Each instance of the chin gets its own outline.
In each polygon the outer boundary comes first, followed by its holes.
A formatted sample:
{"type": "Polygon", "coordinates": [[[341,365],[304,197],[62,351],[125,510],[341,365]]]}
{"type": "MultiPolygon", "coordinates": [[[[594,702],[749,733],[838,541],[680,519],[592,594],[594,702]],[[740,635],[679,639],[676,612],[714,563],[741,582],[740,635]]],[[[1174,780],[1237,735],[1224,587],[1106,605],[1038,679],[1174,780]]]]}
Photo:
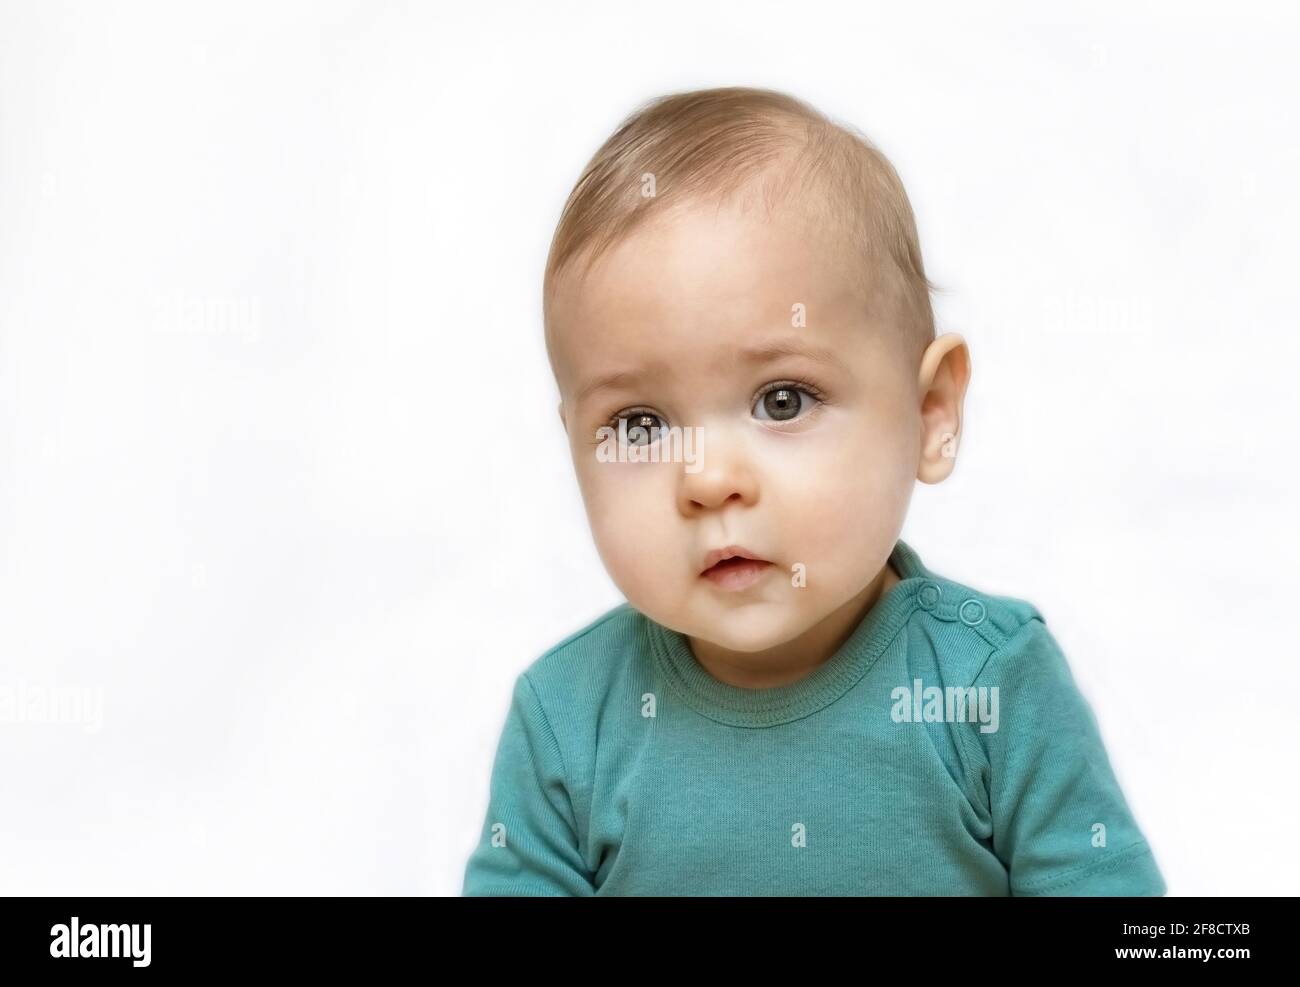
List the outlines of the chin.
{"type": "Polygon", "coordinates": [[[750,612],[739,612],[710,622],[698,622],[696,627],[687,632],[691,636],[708,641],[718,647],[737,653],[754,653],[776,647],[798,636],[803,629],[790,620],[788,614],[783,615],[773,612],[770,619],[763,619],[750,612]]]}

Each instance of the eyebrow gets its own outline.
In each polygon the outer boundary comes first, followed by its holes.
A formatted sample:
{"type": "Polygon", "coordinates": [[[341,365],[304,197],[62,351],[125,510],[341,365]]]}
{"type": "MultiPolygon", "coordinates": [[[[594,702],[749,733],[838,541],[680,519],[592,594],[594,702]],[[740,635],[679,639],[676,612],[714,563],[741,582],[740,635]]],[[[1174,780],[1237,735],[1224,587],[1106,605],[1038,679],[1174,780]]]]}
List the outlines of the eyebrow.
{"type": "MultiPolygon", "coordinates": [[[[809,342],[790,340],[781,340],[740,349],[736,355],[739,361],[748,366],[760,366],[785,357],[801,357],[830,366],[838,365],[837,353],[831,348],[809,342]]],[[[637,381],[641,376],[640,370],[619,370],[592,378],[577,391],[574,404],[579,404],[598,391],[637,381]]]]}

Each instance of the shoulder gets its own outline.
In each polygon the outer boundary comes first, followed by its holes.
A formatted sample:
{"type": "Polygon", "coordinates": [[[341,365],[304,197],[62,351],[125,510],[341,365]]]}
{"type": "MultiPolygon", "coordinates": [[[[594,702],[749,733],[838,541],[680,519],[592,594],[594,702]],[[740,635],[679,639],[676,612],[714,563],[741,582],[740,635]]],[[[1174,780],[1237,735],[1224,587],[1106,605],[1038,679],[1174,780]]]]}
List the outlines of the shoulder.
{"type": "Polygon", "coordinates": [[[1035,604],[1016,596],[995,594],[972,585],[929,572],[917,592],[918,605],[937,619],[965,626],[994,645],[1000,646],[1023,629],[1029,621],[1044,619],[1035,604]]]}
{"type": "Polygon", "coordinates": [[[591,729],[600,723],[604,708],[644,681],[651,656],[645,617],[625,601],[603,613],[549,648],[527,666],[520,676],[520,686],[529,688],[558,736],[576,743],[589,742],[591,729]]]}
{"type": "Polygon", "coordinates": [[[578,681],[589,690],[594,683],[617,672],[620,668],[643,654],[646,648],[644,617],[625,602],[608,610],[549,648],[527,666],[523,673],[538,692],[552,693],[578,681]]]}
{"type": "Polygon", "coordinates": [[[587,818],[604,735],[622,730],[645,689],[652,663],[646,617],[625,601],[600,615],[549,648],[526,667],[516,681],[516,701],[522,703],[538,721],[536,728],[558,756],[578,820],[587,818]]]}
{"type": "Polygon", "coordinates": [[[1050,637],[1044,615],[1034,603],[1017,595],[991,592],[976,584],[961,581],[927,570],[916,590],[916,619],[927,620],[937,625],[938,634],[926,635],[943,644],[942,663],[961,678],[972,681],[990,664],[1008,662],[1015,655],[1033,651],[1037,644],[1050,637]]]}

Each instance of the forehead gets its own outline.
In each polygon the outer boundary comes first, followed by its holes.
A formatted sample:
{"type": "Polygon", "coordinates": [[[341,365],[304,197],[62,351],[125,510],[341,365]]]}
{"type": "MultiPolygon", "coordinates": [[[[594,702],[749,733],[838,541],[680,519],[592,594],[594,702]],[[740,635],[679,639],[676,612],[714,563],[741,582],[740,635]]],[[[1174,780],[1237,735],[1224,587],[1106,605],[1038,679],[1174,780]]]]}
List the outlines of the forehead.
{"type": "Polygon", "coordinates": [[[612,366],[665,365],[683,370],[725,367],[737,349],[791,342],[834,351],[862,338],[865,324],[876,320],[863,285],[862,256],[840,232],[826,229],[795,204],[771,210],[747,203],[701,203],[661,213],[603,255],[585,273],[579,265],[557,277],[548,312],[556,374],[566,397],[612,366]],[[803,325],[794,325],[801,311],[803,325]]]}

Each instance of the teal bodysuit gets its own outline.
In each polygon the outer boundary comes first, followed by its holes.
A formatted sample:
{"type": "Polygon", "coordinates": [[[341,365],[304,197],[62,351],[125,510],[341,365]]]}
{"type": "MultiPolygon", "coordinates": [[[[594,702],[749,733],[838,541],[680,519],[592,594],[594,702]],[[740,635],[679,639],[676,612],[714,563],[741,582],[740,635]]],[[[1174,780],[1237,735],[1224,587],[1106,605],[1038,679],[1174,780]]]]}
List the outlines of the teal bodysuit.
{"type": "Polygon", "coordinates": [[[686,639],[623,603],[546,652],[519,675],[495,757],[486,820],[466,869],[463,895],[1161,895],[1165,882],[1113,774],[1092,712],[1040,613],[1024,600],[987,595],[932,573],[901,539],[889,559],[903,578],[877,602],[831,659],[796,684],[755,691],[721,683],[697,663],[686,639]]]}

